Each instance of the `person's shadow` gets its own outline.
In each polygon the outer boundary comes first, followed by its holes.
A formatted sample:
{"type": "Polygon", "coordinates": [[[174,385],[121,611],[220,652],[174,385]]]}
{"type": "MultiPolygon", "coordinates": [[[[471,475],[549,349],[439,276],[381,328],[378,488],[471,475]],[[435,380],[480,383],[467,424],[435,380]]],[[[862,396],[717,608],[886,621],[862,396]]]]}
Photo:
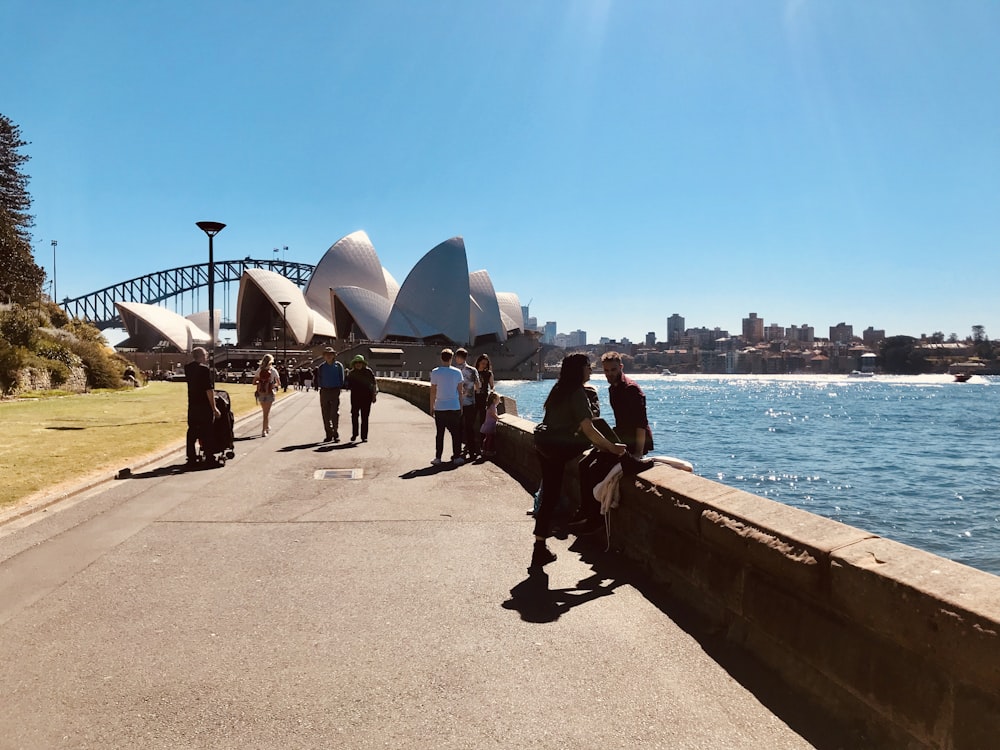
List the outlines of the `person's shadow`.
{"type": "Polygon", "coordinates": [[[614,593],[613,589],[620,585],[623,581],[615,581],[606,586],[599,585],[593,577],[580,581],[576,588],[549,589],[549,576],[541,569],[530,568],[526,579],[513,587],[510,591],[511,597],[502,603],[502,608],[518,611],[523,621],[535,623],[553,622],[574,607],[614,593]]]}

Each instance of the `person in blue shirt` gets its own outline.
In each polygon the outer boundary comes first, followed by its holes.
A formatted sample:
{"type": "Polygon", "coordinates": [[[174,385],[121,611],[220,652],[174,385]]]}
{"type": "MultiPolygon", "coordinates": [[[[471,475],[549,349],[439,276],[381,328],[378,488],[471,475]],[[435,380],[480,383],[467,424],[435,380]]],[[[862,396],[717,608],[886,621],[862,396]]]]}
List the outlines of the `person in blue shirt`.
{"type": "Polygon", "coordinates": [[[461,453],[461,426],[463,378],[461,371],[452,365],[453,351],[447,348],[441,351],[441,365],[430,372],[430,415],[434,418],[436,430],[435,441],[435,458],[430,462],[434,465],[441,465],[444,442],[444,434],[446,430],[450,433],[452,442],[452,464],[457,465],[464,463],[461,453]]]}
{"type": "Polygon", "coordinates": [[[326,442],[339,442],[339,404],[341,391],[345,384],[345,371],[343,365],[335,359],[335,350],[331,347],[325,347],[324,352],[324,362],[319,365],[317,372],[320,403],[326,442]]]}

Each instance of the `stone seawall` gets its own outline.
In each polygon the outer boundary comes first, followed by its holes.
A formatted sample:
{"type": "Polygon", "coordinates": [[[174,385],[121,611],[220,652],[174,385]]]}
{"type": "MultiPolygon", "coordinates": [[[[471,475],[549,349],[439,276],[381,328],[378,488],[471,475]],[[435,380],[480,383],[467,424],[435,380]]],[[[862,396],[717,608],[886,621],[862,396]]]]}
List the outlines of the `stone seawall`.
{"type": "MultiPolygon", "coordinates": [[[[658,466],[621,485],[621,504],[612,514],[612,545],[676,597],[699,612],[708,624],[780,674],[786,682],[809,693],[833,715],[880,739],[876,747],[978,750],[997,746],[1000,729],[1000,578],[860,530],[666,466],[658,466]]],[[[498,425],[496,463],[531,487],[540,481],[532,444],[533,422],[505,414],[498,425]]],[[[403,397],[427,412],[428,383],[380,380],[381,390],[403,397]]],[[[576,491],[575,471],[567,471],[567,484],[576,491]]]]}

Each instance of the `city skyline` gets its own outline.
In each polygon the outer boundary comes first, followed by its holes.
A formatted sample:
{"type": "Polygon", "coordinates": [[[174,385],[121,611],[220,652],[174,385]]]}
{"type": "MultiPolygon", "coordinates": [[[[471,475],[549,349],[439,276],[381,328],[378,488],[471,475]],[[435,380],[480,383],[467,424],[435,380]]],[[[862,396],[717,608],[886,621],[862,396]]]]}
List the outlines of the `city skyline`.
{"type": "Polygon", "coordinates": [[[471,269],[489,268],[496,287],[512,291],[546,318],[572,322],[568,327],[639,341],[675,309],[706,325],[733,326],[754,308],[773,321],[849,322],[913,336],[938,331],[963,335],[975,324],[1000,332],[1000,307],[978,280],[1000,276],[1000,144],[994,123],[1000,122],[1000,3],[979,0],[948,5],[924,0],[825,3],[812,0],[647,0],[553,3],[372,0],[361,4],[211,0],[157,4],[8,0],[0,40],[16,67],[0,81],[2,112],[20,128],[27,147],[36,259],[55,280],[59,298],[74,297],[157,270],[206,261],[204,235],[194,224],[207,219],[228,225],[214,240],[217,258],[269,257],[275,247],[290,261],[312,262],[340,237],[364,229],[390,271],[401,274],[430,248],[455,235],[464,237],[471,269]]]}
{"type": "MultiPolygon", "coordinates": [[[[849,321],[842,320],[828,326],[820,326],[812,325],[807,321],[787,325],[775,324],[783,328],[786,334],[792,327],[811,328],[816,339],[829,339],[829,330],[845,325],[853,329],[853,337],[861,339],[866,331],[883,332],[885,338],[901,335],[911,336],[916,339],[927,338],[940,334],[948,341],[953,334],[960,342],[972,337],[975,324],[971,324],[966,332],[946,331],[940,328],[915,334],[894,332],[871,324],[861,328],[849,321]]],[[[586,345],[595,345],[604,340],[620,342],[626,338],[630,344],[641,344],[645,342],[649,332],[657,333],[656,344],[669,344],[669,330],[662,337],[655,328],[647,328],[642,337],[635,338],[602,334],[595,336],[582,328],[571,331],[557,330],[556,336],[570,336],[574,334],[583,333],[586,337],[586,345]]],[[[686,325],[683,331],[696,330],[722,331],[732,337],[742,335],[742,326],[727,327],[716,325],[686,325]]],[[[998,337],[990,335],[989,329],[984,327],[987,337],[993,339],[998,337]]],[[[776,337],[764,335],[761,340],[771,340],[776,337]]],[[[537,316],[532,314],[531,318],[537,321],[537,316]]],[[[543,326],[537,326],[535,330],[541,330],[543,326]]],[[[760,318],[765,324],[767,318],[760,318]]],[[[669,322],[664,328],[669,329],[669,322]]],[[[766,331],[770,324],[764,326],[766,331]]],[[[545,321],[551,323],[558,321],[545,321]]]]}

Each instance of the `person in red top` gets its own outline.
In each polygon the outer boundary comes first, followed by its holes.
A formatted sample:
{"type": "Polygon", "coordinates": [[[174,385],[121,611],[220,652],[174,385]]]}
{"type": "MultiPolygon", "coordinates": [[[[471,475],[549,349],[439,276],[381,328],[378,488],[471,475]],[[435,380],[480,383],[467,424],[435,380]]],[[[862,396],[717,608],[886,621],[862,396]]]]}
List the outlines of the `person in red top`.
{"type": "MultiPolygon", "coordinates": [[[[650,460],[641,460],[653,447],[653,440],[647,417],[645,395],[637,383],[624,375],[621,355],[616,352],[607,352],[602,357],[602,368],[609,384],[609,398],[615,418],[614,435],[627,446],[627,454],[620,462],[624,471],[634,474],[649,467],[650,460]]],[[[593,487],[604,479],[615,462],[608,455],[593,452],[586,455],[579,464],[581,497],[580,505],[576,517],[569,525],[570,530],[577,535],[587,535],[605,528],[600,512],[600,505],[593,496],[593,487]]]]}
{"type": "Polygon", "coordinates": [[[635,458],[640,459],[653,449],[653,441],[646,410],[646,398],[640,386],[624,374],[621,354],[612,351],[604,354],[601,359],[604,373],[609,384],[608,393],[615,420],[614,431],[627,446],[630,454],[635,458]]]}

